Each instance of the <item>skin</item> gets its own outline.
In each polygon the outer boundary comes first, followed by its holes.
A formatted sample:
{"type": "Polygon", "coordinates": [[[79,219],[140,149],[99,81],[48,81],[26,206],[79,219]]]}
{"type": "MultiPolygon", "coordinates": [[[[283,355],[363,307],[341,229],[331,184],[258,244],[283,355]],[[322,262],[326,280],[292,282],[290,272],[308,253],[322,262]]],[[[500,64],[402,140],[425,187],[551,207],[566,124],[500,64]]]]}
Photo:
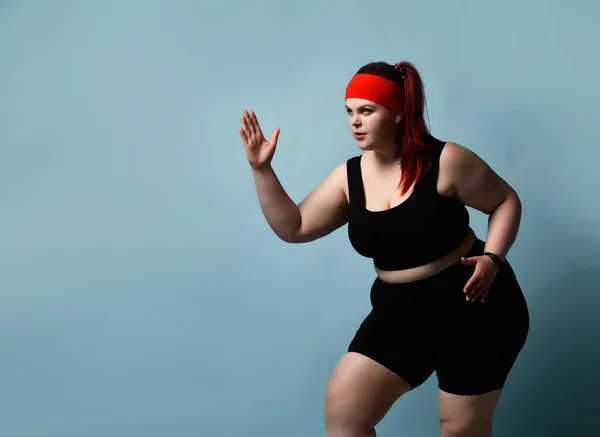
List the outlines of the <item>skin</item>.
{"type": "MultiPolygon", "coordinates": [[[[239,131],[253,175],[261,209],[272,230],[284,241],[291,243],[309,242],[326,236],[348,222],[348,186],[345,161],[340,164],[298,204],[292,201],[281,185],[271,165],[280,131],[277,127],[268,141],[264,136],[254,112],[243,110],[239,131]]],[[[348,353],[341,358],[326,387],[325,414],[327,437],[358,437],[375,436],[375,427],[399,397],[412,388],[405,380],[369,358],[355,353],[348,353]]],[[[441,153],[437,188],[440,195],[455,196],[466,205],[489,215],[489,227],[485,250],[492,252],[504,259],[516,237],[520,223],[521,203],[515,191],[478,156],[467,148],[456,143],[448,142],[441,153]]],[[[395,124],[401,121],[401,115],[373,102],[360,99],[347,99],[346,106],[351,132],[366,132],[366,137],[357,140],[357,146],[364,152],[362,165],[367,209],[375,211],[389,209],[406,200],[412,192],[412,186],[405,195],[400,195],[397,187],[400,175],[399,160],[394,157],[395,124]]],[[[492,418],[502,389],[476,396],[457,396],[438,389],[441,436],[486,437],[491,435],[492,418]]],[[[475,256],[461,260],[474,267],[473,275],[465,285],[465,298],[472,302],[484,300],[499,268],[488,256],[475,256]]]]}

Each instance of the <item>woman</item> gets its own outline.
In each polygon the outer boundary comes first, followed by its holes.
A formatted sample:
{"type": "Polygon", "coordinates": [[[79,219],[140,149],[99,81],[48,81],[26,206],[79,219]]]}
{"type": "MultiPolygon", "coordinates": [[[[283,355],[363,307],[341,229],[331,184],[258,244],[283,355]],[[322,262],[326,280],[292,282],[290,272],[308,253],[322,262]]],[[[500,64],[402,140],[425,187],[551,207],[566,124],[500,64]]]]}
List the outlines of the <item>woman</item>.
{"type": "Polygon", "coordinates": [[[425,382],[435,370],[438,381],[441,436],[491,436],[493,414],[509,373],[526,340],[529,329],[529,315],[526,301],[506,256],[518,233],[522,204],[514,190],[471,150],[458,144],[438,140],[430,134],[424,120],[425,98],[420,74],[409,61],[393,65],[381,62],[363,66],[346,87],[346,104],[351,130],[362,153],[341,163],[298,206],[289,198],[270,166],[280,131],[276,128],[268,142],[263,135],[255,114],[244,110],[240,132],[256,184],[260,205],[269,225],[283,241],[294,243],[314,241],[348,223],[349,238],[357,253],[373,259],[377,276],[371,289],[372,310],[360,326],[327,385],[325,407],[327,437],[375,437],[375,427],[400,396],[425,382]],[[470,229],[466,205],[490,215],[487,241],[483,242],[470,229]]]}

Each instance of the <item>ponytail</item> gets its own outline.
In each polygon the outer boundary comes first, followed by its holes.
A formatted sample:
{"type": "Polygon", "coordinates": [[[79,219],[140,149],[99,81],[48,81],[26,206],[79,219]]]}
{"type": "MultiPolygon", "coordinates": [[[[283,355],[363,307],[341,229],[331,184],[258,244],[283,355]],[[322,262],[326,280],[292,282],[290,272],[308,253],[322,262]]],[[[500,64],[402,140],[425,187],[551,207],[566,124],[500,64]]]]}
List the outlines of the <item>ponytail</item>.
{"type": "Polygon", "coordinates": [[[431,156],[432,149],[429,145],[433,139],[425,122],[424,117],[426,106],[424,87],[419,73],[412,63],[404,61],[393,66],[385,62],[374,62],[361,67],[356,74],[373,74],[391,80],[400,86],[402,95],[399,96],[401,121],[397,124],[396,139],[396,156],[400,158],[401,174],[400,181],[398,186],[402,195],[424,174],[430,170],[432,165],[431,156]]]}
{"type": "Polygon", "coordinates": [[[415,67],[409,62],[404,61],[395,66],[403,80],[403,97],[404,107],[398,129],[397,145],[398,149],[397,153],[400,157],[402,171],[399,186],[401,194],[405,194],[412,185],[425,173],[431,168],[431,161],[428,157],[428,141],[430,134],[424,119],[424,114],[426,107],[426,102],[423,83],[419,74],[415,67]]]}

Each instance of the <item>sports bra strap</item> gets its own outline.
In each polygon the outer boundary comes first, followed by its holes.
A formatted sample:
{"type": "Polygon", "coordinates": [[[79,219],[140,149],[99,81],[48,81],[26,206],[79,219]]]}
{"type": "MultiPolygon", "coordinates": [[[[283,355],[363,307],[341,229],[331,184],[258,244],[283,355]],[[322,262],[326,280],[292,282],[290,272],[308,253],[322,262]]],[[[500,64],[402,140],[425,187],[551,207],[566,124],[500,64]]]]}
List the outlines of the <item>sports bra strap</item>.
{"type": "Polygon", "coordinates": [[[351,158],[347,162],[347,175],[350,204],[362,208],[365,204],[365,197],[360,165],[361,156],[356,156],[351,158]]]}

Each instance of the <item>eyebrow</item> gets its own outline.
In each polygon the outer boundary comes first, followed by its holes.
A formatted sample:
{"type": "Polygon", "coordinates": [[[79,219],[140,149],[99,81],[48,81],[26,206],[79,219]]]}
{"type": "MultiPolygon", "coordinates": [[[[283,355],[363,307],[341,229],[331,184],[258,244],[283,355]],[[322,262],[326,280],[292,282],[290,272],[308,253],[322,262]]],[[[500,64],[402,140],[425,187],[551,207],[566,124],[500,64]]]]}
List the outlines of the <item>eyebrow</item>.
{"type": "MultiPolygon", "coordinates": [[[[362,106],[357,109],[361,109],[366,107],[370,107],[374,109],[374,106],[369,104],[366,104],[362,106]]],[[[346,105],[345,105],[345,109],[351,109],[346,105]]]]}

